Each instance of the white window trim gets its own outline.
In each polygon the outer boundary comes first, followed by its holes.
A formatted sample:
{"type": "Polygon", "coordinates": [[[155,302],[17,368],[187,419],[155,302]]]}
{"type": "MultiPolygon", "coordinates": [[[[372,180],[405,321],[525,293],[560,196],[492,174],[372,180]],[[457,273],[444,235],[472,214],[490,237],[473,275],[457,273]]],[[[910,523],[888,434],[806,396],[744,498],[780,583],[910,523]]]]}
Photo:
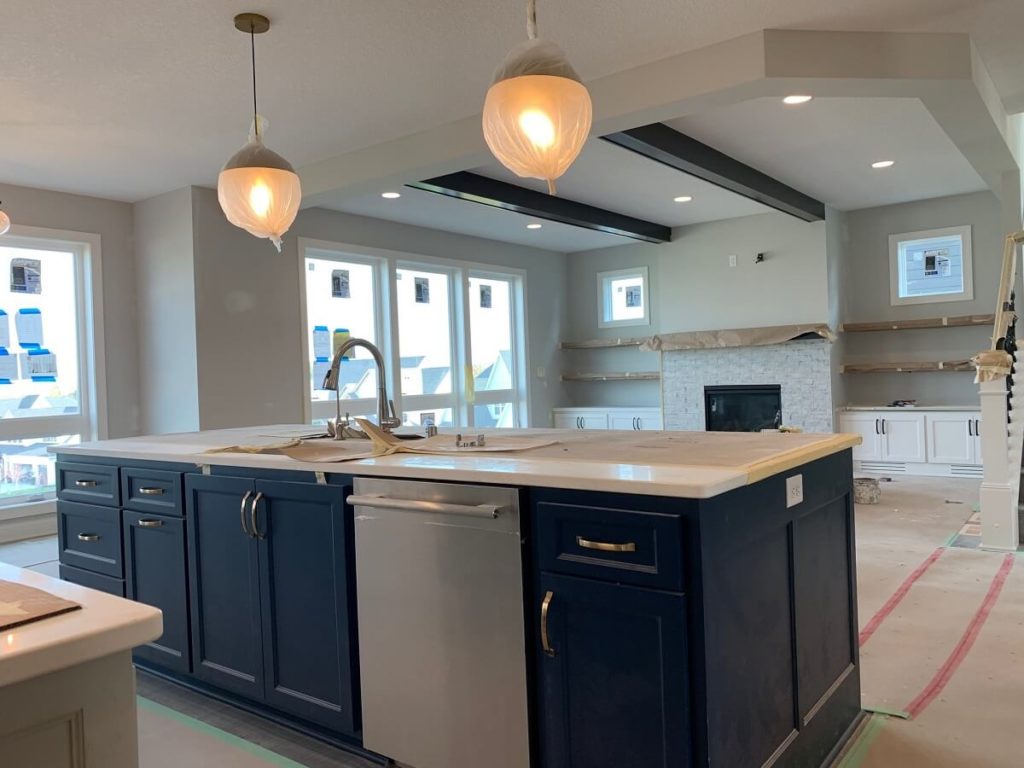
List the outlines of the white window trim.
{"type": "Polygon", "coordinates": [[[641,266],[632,268],[599,272],[597,276],[597,296],[598,328],[607,328],[650,325],[651,307],[651,296],[648,266],[641,266]],[[637,275],[641,276],[644,302],[644,313],[643,318],[616,320],[606,320],[605,315],[607,307],[604,286],[606,280],[637,275]]]}
{"type": "MultiPolygon", "coordinates": [[[[516,341],[522,350],[521,360],[517,360],[519,390],[499,402],[512,401],[516,407],[516,422],[518,426],[529,425],[530,379],[528,373],[531,369],[529,360],[526,271],[510,266],[458,260],[362,245],[311,238],[299,237],[297,241],[297,268],[300,288],[299,317],[303,334],[299,348],[301,370],[305,371],[303,391],[303,411],[307,423],[314,419],[311,395],[306,384],[311,374],[306,309],[306,281],[305,258],[313,252],[322,252],[325,258],[378,265],[378,279],[386,282],[389,290],[381,292],[384,305],[377,308],[380,324],[377,330],[387,367],[386,376],[388,394],[395,402],[396,412],[429,409],[434,406],[403,408],[400,387],[400,355],[397,343],[392,344],[393,329],[397,328],[397,306],[393,300],[396,295],[396,268],[406,267],[428,271],[450,271],[459,284],[468,286],[468,276],[474,276],[513,279],[515,314],[513,318],[516,341]]],[[[453,340],[457,348],[453,352],[453,389],[458,388],[457,400],[463,410],[460,415],[468,425],[472,419],[472,407],[475,403],[466,402],[465,376],[457,373],[466,370],[463,350],[468,350],[465,337],[453,340]]],[[[464,320],[456,329],[456,335],[468,333],[468,312],[464,311],[465,290],[459,290],[453,285],[449,295],[455,312],[455,301],[464,320]]],[[[365,399],[342,402],[342,407],[366,403],[365,399]]],[[[412,396],[414,398],[445,398],[449,395],[431,396],[412,396]]],[[[376,401],[366,412],[376,413],[376,401]]],[[[335,405],[332,397],[330,404],[332,418],[335,405]]]]}
{"type": "MultiPolygon", "coordinates": [[[[83,413],[73,416],[0,421],[0,439],[45,437],[60,434],[81,434],[83,441],[107,439],[108,425],[103,296],[101,238],[98,234],[14,224],[0,239],[0,246],[72,251],[76,256],[76,280],[83,300],[78,308],[80,376],[80,394],[83,413]]],[[[55,511],[55,500],[18,502],[0,510],[0,521],[28,517],[55,511]]]]}
{"type": "Polygon", "coordinates": [[[972,232],[971,224],[935,229],[889,235],[890,279],[890,302],[892,306],[969,301],[974,300],[973,281],[972,232]],[[950,236],[960,236],[963,246],[963,288],[962,292],[919,296],[901,297],[899,293],[900,285],[900,269],[899,248],[900,242],[950,236]]]}

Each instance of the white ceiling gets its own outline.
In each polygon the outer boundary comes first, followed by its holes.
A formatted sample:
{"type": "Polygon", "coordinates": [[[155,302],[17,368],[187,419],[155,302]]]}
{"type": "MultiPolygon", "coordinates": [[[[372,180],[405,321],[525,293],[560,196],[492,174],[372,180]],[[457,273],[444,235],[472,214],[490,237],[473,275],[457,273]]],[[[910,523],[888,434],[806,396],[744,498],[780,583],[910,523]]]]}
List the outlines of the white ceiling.
{"type": "MultiPolygon", "coordinates": [[[[471,0],[435,0],[431,2],[334,0],[265,0],[253,7],[247,0],[78,0],[5,3],[2,25],[3,64],[0,78],[0,181],[133,201],[189,184],[214,184],[220,165],[243,143],[249,122],[248,40],[230,24],[234,13],[255,9],[272,17],[271,33],[257,39],[261,110],[272,122],[266,143],[299,166],[477,114],[492,72],[505,50],[524,38],[524,0],[484,3],[471,0]]],[[[1009,0],[641,0],[605,4],[577,0],[539,0],[541,34],[561,42],[584,79],[593,79],[762,28],[970,32],[1008,108],[1024,109],[1024,48],[1017,39],[1024,24],[1024,2],[1009,0]]]]}
{"type": "Polygon", "coordinates": [[[760,98],[667,122],[673,127],[837,209],[848,210],[981,190],[987,188],[982,180],[919,100],[890,98],[817,99],[799,106],[784,106],[779,99],[760,98]],[[871,162],[892,159],[896,165],[882,170],[872,169],[871,162]]]}

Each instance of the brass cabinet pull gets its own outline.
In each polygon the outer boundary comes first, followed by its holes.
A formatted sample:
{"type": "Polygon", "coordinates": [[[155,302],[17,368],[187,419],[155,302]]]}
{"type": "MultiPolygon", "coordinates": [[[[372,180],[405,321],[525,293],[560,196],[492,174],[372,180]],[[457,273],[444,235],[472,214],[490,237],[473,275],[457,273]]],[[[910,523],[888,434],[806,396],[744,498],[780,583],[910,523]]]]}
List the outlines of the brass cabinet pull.
{"type": "Polygon", "coordinates": [[[548,632],[548,616],[554,593],[548,590],[543,599],[541,609],[541,639],[543,651],[547,656],[552,657],[556,656],[556,651],[550,644],[548,632]]]}
{"type": "Polygon", "coordinates": [[[79,533],[77,536],[78,540],[85,542],[95,542],[101,539],[100,535],[92,533],[79,533]]]}
{"type": "Polygon", "coordinates": [[[577,545],[583,548],[601,551],[612,552],[636,552],[636,545],[634,542],[618,543],[613,543],[592,541],[577,535],[576,539],[577,545]]]}
{"type": "Polygon", "coordinates": [[[75,480],[75,487],[85,488],[89,488],[96,487],[99,483],[95,480],[75,480]]]}
{"type": "Polygon", "coordinates": [[[251,489],[250,491],[246,491],[241,501],[240,510],[241,526],[244,533],[252,538],[253,534],[247,526],[246,517],[246,505],[252,493],[251,489]]]}
{"type": "Polygon", "coordinates": [[[138,520],[138,526],[145,528],[155,528],[162,527],[163,522],[159,520],[149,519],[142,519],[138,520]]]}
{"type": "Polygon", "coordinates": [[[155,487],[141,487],[138,492],[142,495],[163,495],[165,492],[165,488],[155,487]]]}
{"type": "Polygon", "coordinates": [[[256,538],[263,539],[265,538],[264,534],[260,531],[257,518],[258,510],[257,508],[259,503],[264,496],[263,492],[257,492],[257,493],[250,507],[250,517],[253,534],[256,538]]]}

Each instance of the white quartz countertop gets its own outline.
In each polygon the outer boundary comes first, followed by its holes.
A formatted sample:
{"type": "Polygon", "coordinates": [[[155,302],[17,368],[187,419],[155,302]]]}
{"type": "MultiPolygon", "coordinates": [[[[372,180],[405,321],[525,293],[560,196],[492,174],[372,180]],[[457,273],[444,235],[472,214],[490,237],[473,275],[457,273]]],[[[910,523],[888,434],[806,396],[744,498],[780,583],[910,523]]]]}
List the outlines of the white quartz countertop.
{"type": "MultiPolygon", "coordinates": [[[[205,453],[209,450],[237,445],[269,445],[310,427],[273,426],[127,438],[60,447],[54,450],[67,460],[85,456],[231,467],[333,473],[350,475],[550,487],[690,498],[709,498],[861,443],[859,434],[767,434],[708,432],[662,432],[554,430],[484,430],[485,434],[551,439],[551,446],[513,453],[467,453],[455,455],[399,454],[355,461],[324,463],[303,462],[275,453],[205,453]]],[[[353,452],[367,450],[368,441],[350,441],[353,452]]]]}
{"type": "Polygon", "coordinates": [[[929,411],[934,412],[975,412],[980,411],[980,405],[932,405],[930,406],[924,405],[910,407],[904,406],[848,406],[839,410],[857,412],[867,411],[871,412],[878,411],[902,411],[911,412],[918,411],[925,412],[929,411]]]}
{"type": "Polygon", "coordinates": [[[42,619],[3,631],[0,635],[0,686],[8,685],[90,661],[152,641],[162,634],[162,613],[158,609],[46,576],[36,572],[0,563],[0,579],[40,589],[81,605],[81,609],[42,619]]]}

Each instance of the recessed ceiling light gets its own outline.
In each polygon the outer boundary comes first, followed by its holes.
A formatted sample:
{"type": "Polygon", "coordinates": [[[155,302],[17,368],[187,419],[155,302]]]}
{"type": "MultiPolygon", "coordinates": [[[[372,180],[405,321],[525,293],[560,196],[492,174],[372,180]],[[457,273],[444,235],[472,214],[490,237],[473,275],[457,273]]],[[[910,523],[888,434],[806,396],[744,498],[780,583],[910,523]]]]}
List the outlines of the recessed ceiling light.
{"type": "Polygon", "coordinates": [[[395,192],[385,192],[381,194],[382,198],[389,199],[396,199],[401,197],[401,193],[395,192]]]}
{"type": "Polygon", "coordinates": [[[882,160],[871,163],[871,167],[875,169],[881,169],[888,168],[894,165],[894,161],[890,160],[882,160]]]}
{"type": "Polygon", "coordinates": [[[672,199],[674,202],[681,203],[685,203],[693,201],[693,197],[688,195],[684,195],[682,196],[678,196],[672,199]]]}
{"type": "Polygon", "coordinates": [[[795,94],[784,97],[783,103],[787,105],[797,105],[806,103],[812,100],[814,96],[803,94],[795,94]]]}
{"type": "Polygon", "coordinates": [[[541,223],[529,223],[531,224],[527,224],[527,228],[533,230],[539,229],[543,226],[542,225],[541,223]]]}

